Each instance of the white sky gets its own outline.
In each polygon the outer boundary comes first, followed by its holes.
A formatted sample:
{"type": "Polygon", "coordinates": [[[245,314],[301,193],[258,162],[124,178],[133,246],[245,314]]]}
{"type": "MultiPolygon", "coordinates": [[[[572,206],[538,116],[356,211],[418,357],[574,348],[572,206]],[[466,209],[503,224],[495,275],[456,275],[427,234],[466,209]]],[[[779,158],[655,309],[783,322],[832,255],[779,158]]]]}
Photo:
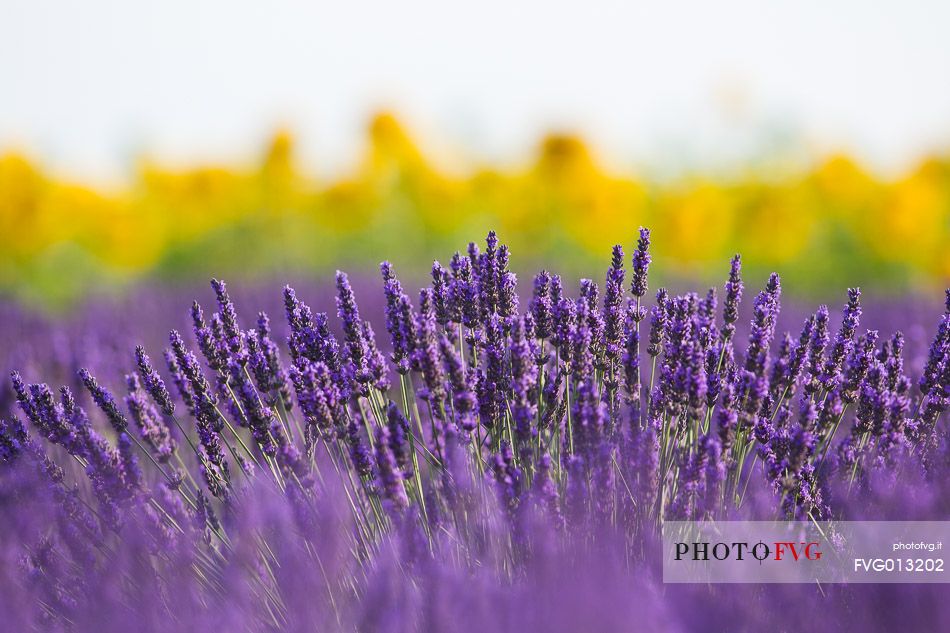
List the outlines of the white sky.
{"type": "Polygon", "coordinates": [[[309,166],[327,172],[345,167],[358,152],[367,115],[382,106],[396,109],[424,137],[484,159],[517,161],[529,155],[541,133],[554,128],[580,131],[610,158],[623,164],[716,164],[791,145],[807,151],[852,150],[884,169],[900,169],[928,150],[950,147],[950,2],[913,0],[675,0],[559,3],[553,0],[401,0],[377,3],[358,0],[324,2],[165,0],[0,1],[0,148],[26,148],[64,174],[110,181],[124,177],[133,158],[144,154],[174,163],[251,158],[271,131],[282,124],[298,131],[309,166]]]}

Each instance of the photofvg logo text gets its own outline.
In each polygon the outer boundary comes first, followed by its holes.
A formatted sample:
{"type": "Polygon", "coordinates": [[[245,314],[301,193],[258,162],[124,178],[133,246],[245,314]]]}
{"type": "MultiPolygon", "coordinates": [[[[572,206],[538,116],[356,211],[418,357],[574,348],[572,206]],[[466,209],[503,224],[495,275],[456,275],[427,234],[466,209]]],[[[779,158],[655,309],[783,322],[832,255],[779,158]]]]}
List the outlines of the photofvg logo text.
{"type": "Polygon", "coordinates": [[[821,559],[820,542],[816,541],[805,542],[779,541],[768,543],[761,541],[751,544],[745,541],[740,541],[728,543],[720,542],[695,541],[690,543],[684,542],[676,542],[675,547],[676,552],[675,557],[678,562],[688,556],[695,561],[707,561],[711,559],[719,561],[724,561],[733,558],[738,561],[748,560],[752,559],[761,562],[771,558],[777,561],[790,558],[796,562],[802,560],[814,561],[821,559]]]}
{"type": "Polygon", "coordinates": [[[751,522],[666,522],[663,526],[663,561],[664,581],[672,583],[857,583],[868,582],[919,583],[950,582],[942,557],[942,542],[950,538],[950,522],[751,522]]]}

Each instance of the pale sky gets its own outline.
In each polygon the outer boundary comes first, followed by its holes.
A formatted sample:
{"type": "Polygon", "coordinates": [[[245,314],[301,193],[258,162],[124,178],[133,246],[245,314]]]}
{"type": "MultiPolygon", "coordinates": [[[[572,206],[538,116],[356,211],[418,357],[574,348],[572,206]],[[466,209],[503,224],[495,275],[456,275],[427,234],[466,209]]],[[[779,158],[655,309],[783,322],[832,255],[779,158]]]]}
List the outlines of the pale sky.
{"type": "Polygon", "coordinates": [[[394,109],[438,151],[462,150],[481,160],[517,161],[529,156],[542,132],[562,128],[584,133],[603,154],[619,164],[722,163],[789,146],[818,154],[843,147],[883,169],[902,169],[926,151],[950,148],[950,2],[913,0],[704,0],[623,1],[485,0],[463,3],[440,0],[297,2],[273,1],[0,0],[0,150],[23,147],[63,174],[106,182],[124,178],[135,156],[146,155],[175,164],[209,160],[231,162],[252,157],[270,132],[282,125],[297,130],[308,166],[325,171],[344,169],[357,156],[368,114],[382,107],[394,109]]]}

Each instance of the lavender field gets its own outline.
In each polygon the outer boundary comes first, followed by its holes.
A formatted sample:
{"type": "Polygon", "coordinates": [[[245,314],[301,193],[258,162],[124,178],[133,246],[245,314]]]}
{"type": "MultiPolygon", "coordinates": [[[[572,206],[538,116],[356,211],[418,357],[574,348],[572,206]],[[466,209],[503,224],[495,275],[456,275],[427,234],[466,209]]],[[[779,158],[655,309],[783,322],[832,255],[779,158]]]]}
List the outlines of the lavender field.
{"type": "Polygon", "coordinates": [[[594,631],[935,630],[950,619],[950,605],[942,585],[664,585],[658,543],[662,521],[687,519],[950,520],[950,294],[906,299],[876,298],[874,288],[842,290],[838,306],[782,300],[781,278],[743,279],[740,257],[724,263],[724,285],[696,293],[652,287],[649,231],[643,229],[604,259],[606,272],[570,285],[553,272],[520,279],[510,270],[510,253],[494,234],[432,267],[430,283],[416,293],[384,262],[376,279],[346,276],[288,286],[147,287],[125,298],[91,301],[69,315],[48,318],[11,303],[0,306],[0,519],[0,629],[12,631],[594,631]]]}

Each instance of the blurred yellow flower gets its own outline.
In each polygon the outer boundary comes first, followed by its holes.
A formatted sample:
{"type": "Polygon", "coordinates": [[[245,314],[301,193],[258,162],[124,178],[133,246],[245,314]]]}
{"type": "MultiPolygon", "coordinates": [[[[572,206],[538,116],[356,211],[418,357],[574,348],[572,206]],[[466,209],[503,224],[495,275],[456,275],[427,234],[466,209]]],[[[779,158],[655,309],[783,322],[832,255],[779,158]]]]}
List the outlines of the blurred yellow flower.
{"type": "Polygon", "coordinates": [[[894,182],[879,179],[847,155],[831,156],[809,171],[779,178],[752,173],[730,179],[696,176],[663,183],[608,173],[580,137],[554,134],[542,140],[535,161],[510,171],[484,166],[461,176],[430,161],[393,114],[380,114],[370,124],[366,151],[353,172],[333,182],[320,183],[302,173],[295,161],[293,136],[284,130],[273,137],[257,167],[210,166],[173,170],[151,162],[141,163],[129,188],[110,194],[53,178],[22,154],[0,155],[0,286],[17,292],[46,293],[62,298],[102,279],[129,279],[141,274],[180,275],[329,267],[389,257],[405,263],[447,254],[494,227],[517,253],[516,267],[543,261],[575,273],[604,263],[614,242],[631,249],[638,225],[650,225],[657,235],[655,257],[672,274],[719,279],[731,254],[742,251],[751,273],[775,268],[820,291],[822,284],[879,275],[883,283],[945,284],[950,276],[950,163],[933,157],[894,182]]]}

